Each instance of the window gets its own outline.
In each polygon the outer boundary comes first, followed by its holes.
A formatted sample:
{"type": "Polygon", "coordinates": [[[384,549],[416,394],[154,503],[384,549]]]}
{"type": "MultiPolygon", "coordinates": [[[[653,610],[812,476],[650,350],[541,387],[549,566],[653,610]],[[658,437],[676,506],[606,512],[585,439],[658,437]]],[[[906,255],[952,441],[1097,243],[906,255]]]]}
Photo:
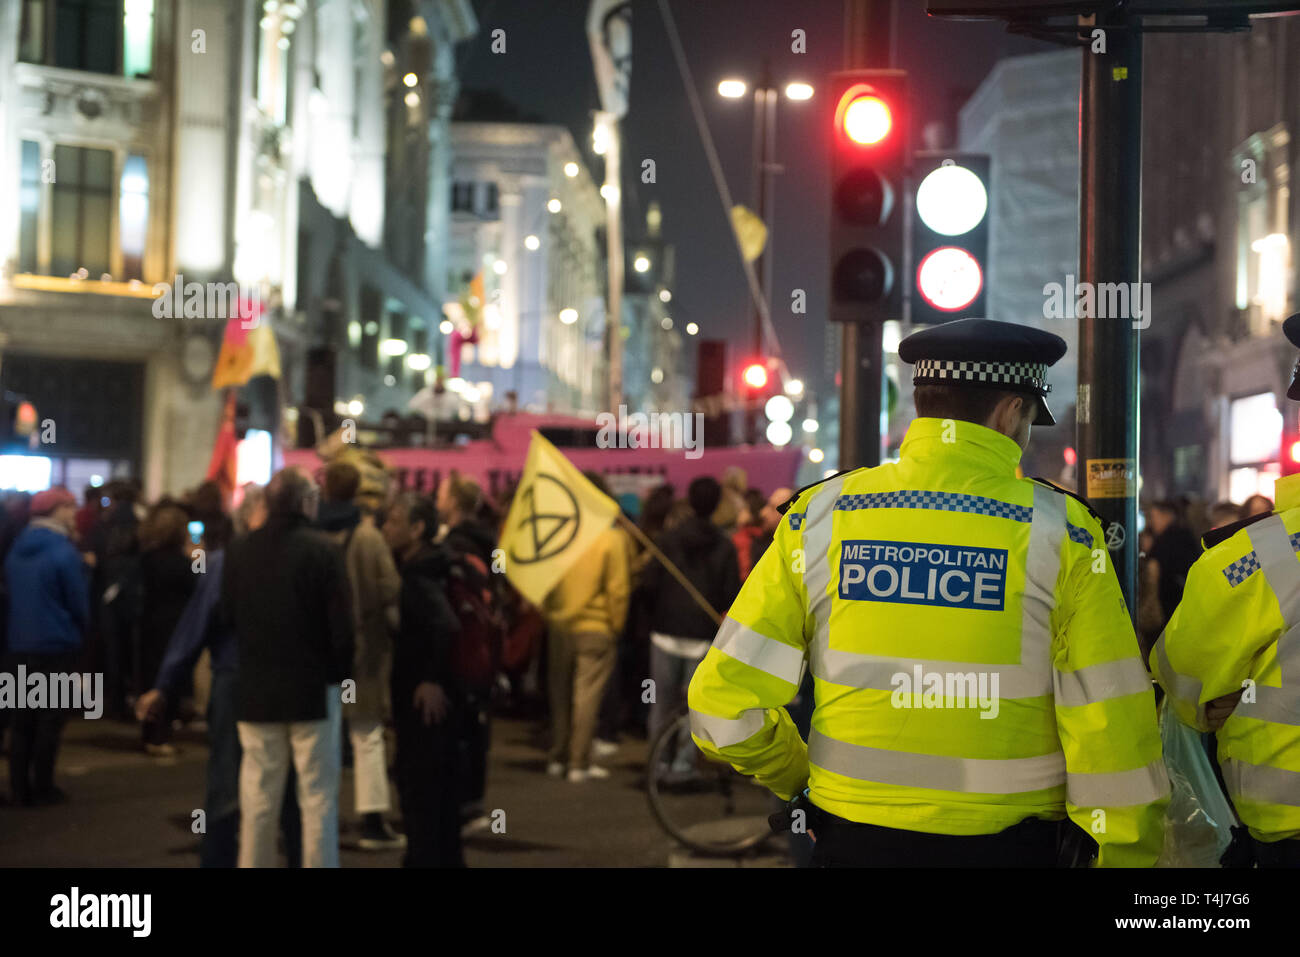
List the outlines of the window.
{"type": "Polygon", "coordinates": [[[453,184],[452,193],[452,212],[474,213],[474,183],[461,181],[453,184]]]}
{"type": "Polygon", "coordinates": [[[54,151],[55,175],[52,191],[52,244],[50,270],[53,275],[70,275],[84,268],[89,276],[96,279],[109,272],[111,241],[110,230],[113,197],[112,154],[106,150],[56,146],[54,151]]]}
{"type": "Polygon", "coordinates": [[[40,207],[41,183],[40,171],[41,165],[40,146],[37,142],[23,141],[21,145],[20,208],[19,271],[34,274],[38,268],[38,230],[40,207]]]}
{"type": "Polygon", "coordinates": [[[124,76],[150,76],[152,71],[154,15],[154,0],[125,0],[123,18],[123,67],[122,72],[124,76]]]}
{"type": "Polygon", "coordinates": [[[1280,124],[1265,132],[1254,134],[1239,146],[1234,153],[1234,168],[1241,170],[1237,193],[1236,307],[1248,313],[1252,334],[1271,335],[1274,323],[1286,316],[1288,291],[1292,283],[1288,215],[1290,200],[1286,171],[1289,139],[1285,126],[1280,124]]]}
{"type": "Polygon", "coordinates": [[[497,214],[499,207],[499,191],[498,184],[494,182],[490,182],[486,184],[486,190],[485,213],[492,215],[497,214]]]}
{"type": "Polygon", "coordinates": [[[148,175],[146,163],[142,156],[130,154],[125,161],[120,182],[119,203],[119,238],[121,247],[123,279],[143,279],[143,261],[146,245],[148,210],[148,175]]]}
{"type": "Polygon", "coordinates": [[[46,14],[46,0],[23,0],[20,29],[19,58],[23,62],[40,63],[45,62],[47,21],[46,14]]]}
{"type": "Polygon", "coordinates": [[[53,66],[102,73],[116,73],[118,69],[117,40],[123,9],[121,0],[54,0],[54,23],[53,66]]]}
{"type": "Polygon", "coordinates": [[[292,84],[294,40],[298,21],[303,11],[302,7],[293,2],[283,5],[271,0],[265,3],[252,5],[256,36],[255,94],[259,107],[276,124],[285,125],[292,110],[292,84]]]}
{"type": "Polygon", "coordinates": [[[1241,502],[1255,494],[1262,494],[1273,498],[1273,486],[1281,471],[1279,462],[1283,425],[1283,418],[1277,407],[1275,396],[1270,392],[1231,399],[1229,410],[1229,496],[1234,501],[1241,502]]]}

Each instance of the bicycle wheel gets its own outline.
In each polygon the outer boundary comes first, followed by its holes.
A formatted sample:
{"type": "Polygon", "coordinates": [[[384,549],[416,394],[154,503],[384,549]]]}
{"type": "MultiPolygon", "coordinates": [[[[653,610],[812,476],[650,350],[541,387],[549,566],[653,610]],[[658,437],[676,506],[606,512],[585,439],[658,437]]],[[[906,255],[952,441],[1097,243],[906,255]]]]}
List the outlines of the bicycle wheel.
{"type": "Polygon", "coordinates": [[[756,848],[772,835],[767,821],[771,800],[769,792],[750,778],[739,774],[729,765],[707,760],[690,738],[689,715],[684,710],[661,730],[649,749],[647,768],[647,794],[652,814],[663,829],[678,842],[699,853],[712,856],[739,856],[756,848]]]}

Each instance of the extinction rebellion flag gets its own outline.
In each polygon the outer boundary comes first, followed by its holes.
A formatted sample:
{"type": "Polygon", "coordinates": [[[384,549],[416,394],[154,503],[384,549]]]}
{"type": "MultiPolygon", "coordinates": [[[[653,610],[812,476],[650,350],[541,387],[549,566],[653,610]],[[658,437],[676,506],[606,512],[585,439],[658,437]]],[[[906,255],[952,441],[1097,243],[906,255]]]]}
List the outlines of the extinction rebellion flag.
{"type": "Polygon", "coordinates": [[[532,604],[539,604],[566,573],[615,520],[619,511],[617,503],[597,489],[558,449],[534,430],[523,475],[503,528],[500,546],[504,552],[506,576],[532,604]]]}

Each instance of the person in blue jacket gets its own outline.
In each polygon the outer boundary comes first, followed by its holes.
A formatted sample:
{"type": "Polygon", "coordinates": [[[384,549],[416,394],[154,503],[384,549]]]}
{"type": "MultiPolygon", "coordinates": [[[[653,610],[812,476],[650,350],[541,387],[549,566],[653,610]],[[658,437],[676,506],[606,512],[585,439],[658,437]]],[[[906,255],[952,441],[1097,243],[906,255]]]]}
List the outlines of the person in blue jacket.
{"type": "MultiPolygon", "coordinates": [[[[65,487],[55,487],[36,494],[31,501],[31,522],[17,537],[4,563],[10,599],[8,622],[8,670],[16,675],[21,666],[27,675],[46,674],[48,687],[56,686],[47,676],[75,673],[89,622],[88,582],[81,555],[71,539],[75,532],[76,499],[65,487]]],[[[20,805],[51,804],[66,800],[66,794],[52,783],[61,734],[68,712],[56,701],[45,701],[41,707],[15,707],[11,735],[10,778],[13,803],[20,805]]]]}

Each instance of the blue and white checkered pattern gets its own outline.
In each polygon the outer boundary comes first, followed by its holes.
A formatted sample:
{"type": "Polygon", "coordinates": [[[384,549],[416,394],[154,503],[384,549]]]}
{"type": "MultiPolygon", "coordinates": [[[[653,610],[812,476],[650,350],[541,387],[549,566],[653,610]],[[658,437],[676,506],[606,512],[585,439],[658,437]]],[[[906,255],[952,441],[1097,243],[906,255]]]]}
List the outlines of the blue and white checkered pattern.
{"type": "MultiPolygon", "coordinates": [[[[1248,579],[1254,572],[1259,571],[1261,567],[1259,563],[1257,553],[1253,550],[1223,569],[1223,573],[1231,587],[1236,587],[1248,579]]],[[[1289,542],[1293,550],[1300,553],[1300,532],[1289,534],[1289,542]]]]}
{"type": "Polygon", "coordinates": [[[838,511],[847,511],[874,508],[906,508],[948,511],[987,515],[1028,523],[1032,518],[1032,507],[1013,504],[985,497],[956,493],[909,490],[887,492],[841,495],[833,507],[838,511]]]}
{"type": "Polygon", "coordinates": [[[1079,544],[1090,546],[1093,544],[1092,534],[1084,528],[1076,526],[1071,523],[1067,522],[1067,527],[1068,537],[1073,541],[1079,544]]]}
{"type": "Polygon", "coordinates": [[[789,513],[787,517],[789,518],[789,525],[791,530],[796,531],[800,530],[804,518],[806,513],[789,513]]]}
{"type": "Polygon", "coordinates": [[[1253,550],[1223,569],[1223,573],[1232,588],[1242,583],[1260,568],[1257,555],[1253,550]]]}

